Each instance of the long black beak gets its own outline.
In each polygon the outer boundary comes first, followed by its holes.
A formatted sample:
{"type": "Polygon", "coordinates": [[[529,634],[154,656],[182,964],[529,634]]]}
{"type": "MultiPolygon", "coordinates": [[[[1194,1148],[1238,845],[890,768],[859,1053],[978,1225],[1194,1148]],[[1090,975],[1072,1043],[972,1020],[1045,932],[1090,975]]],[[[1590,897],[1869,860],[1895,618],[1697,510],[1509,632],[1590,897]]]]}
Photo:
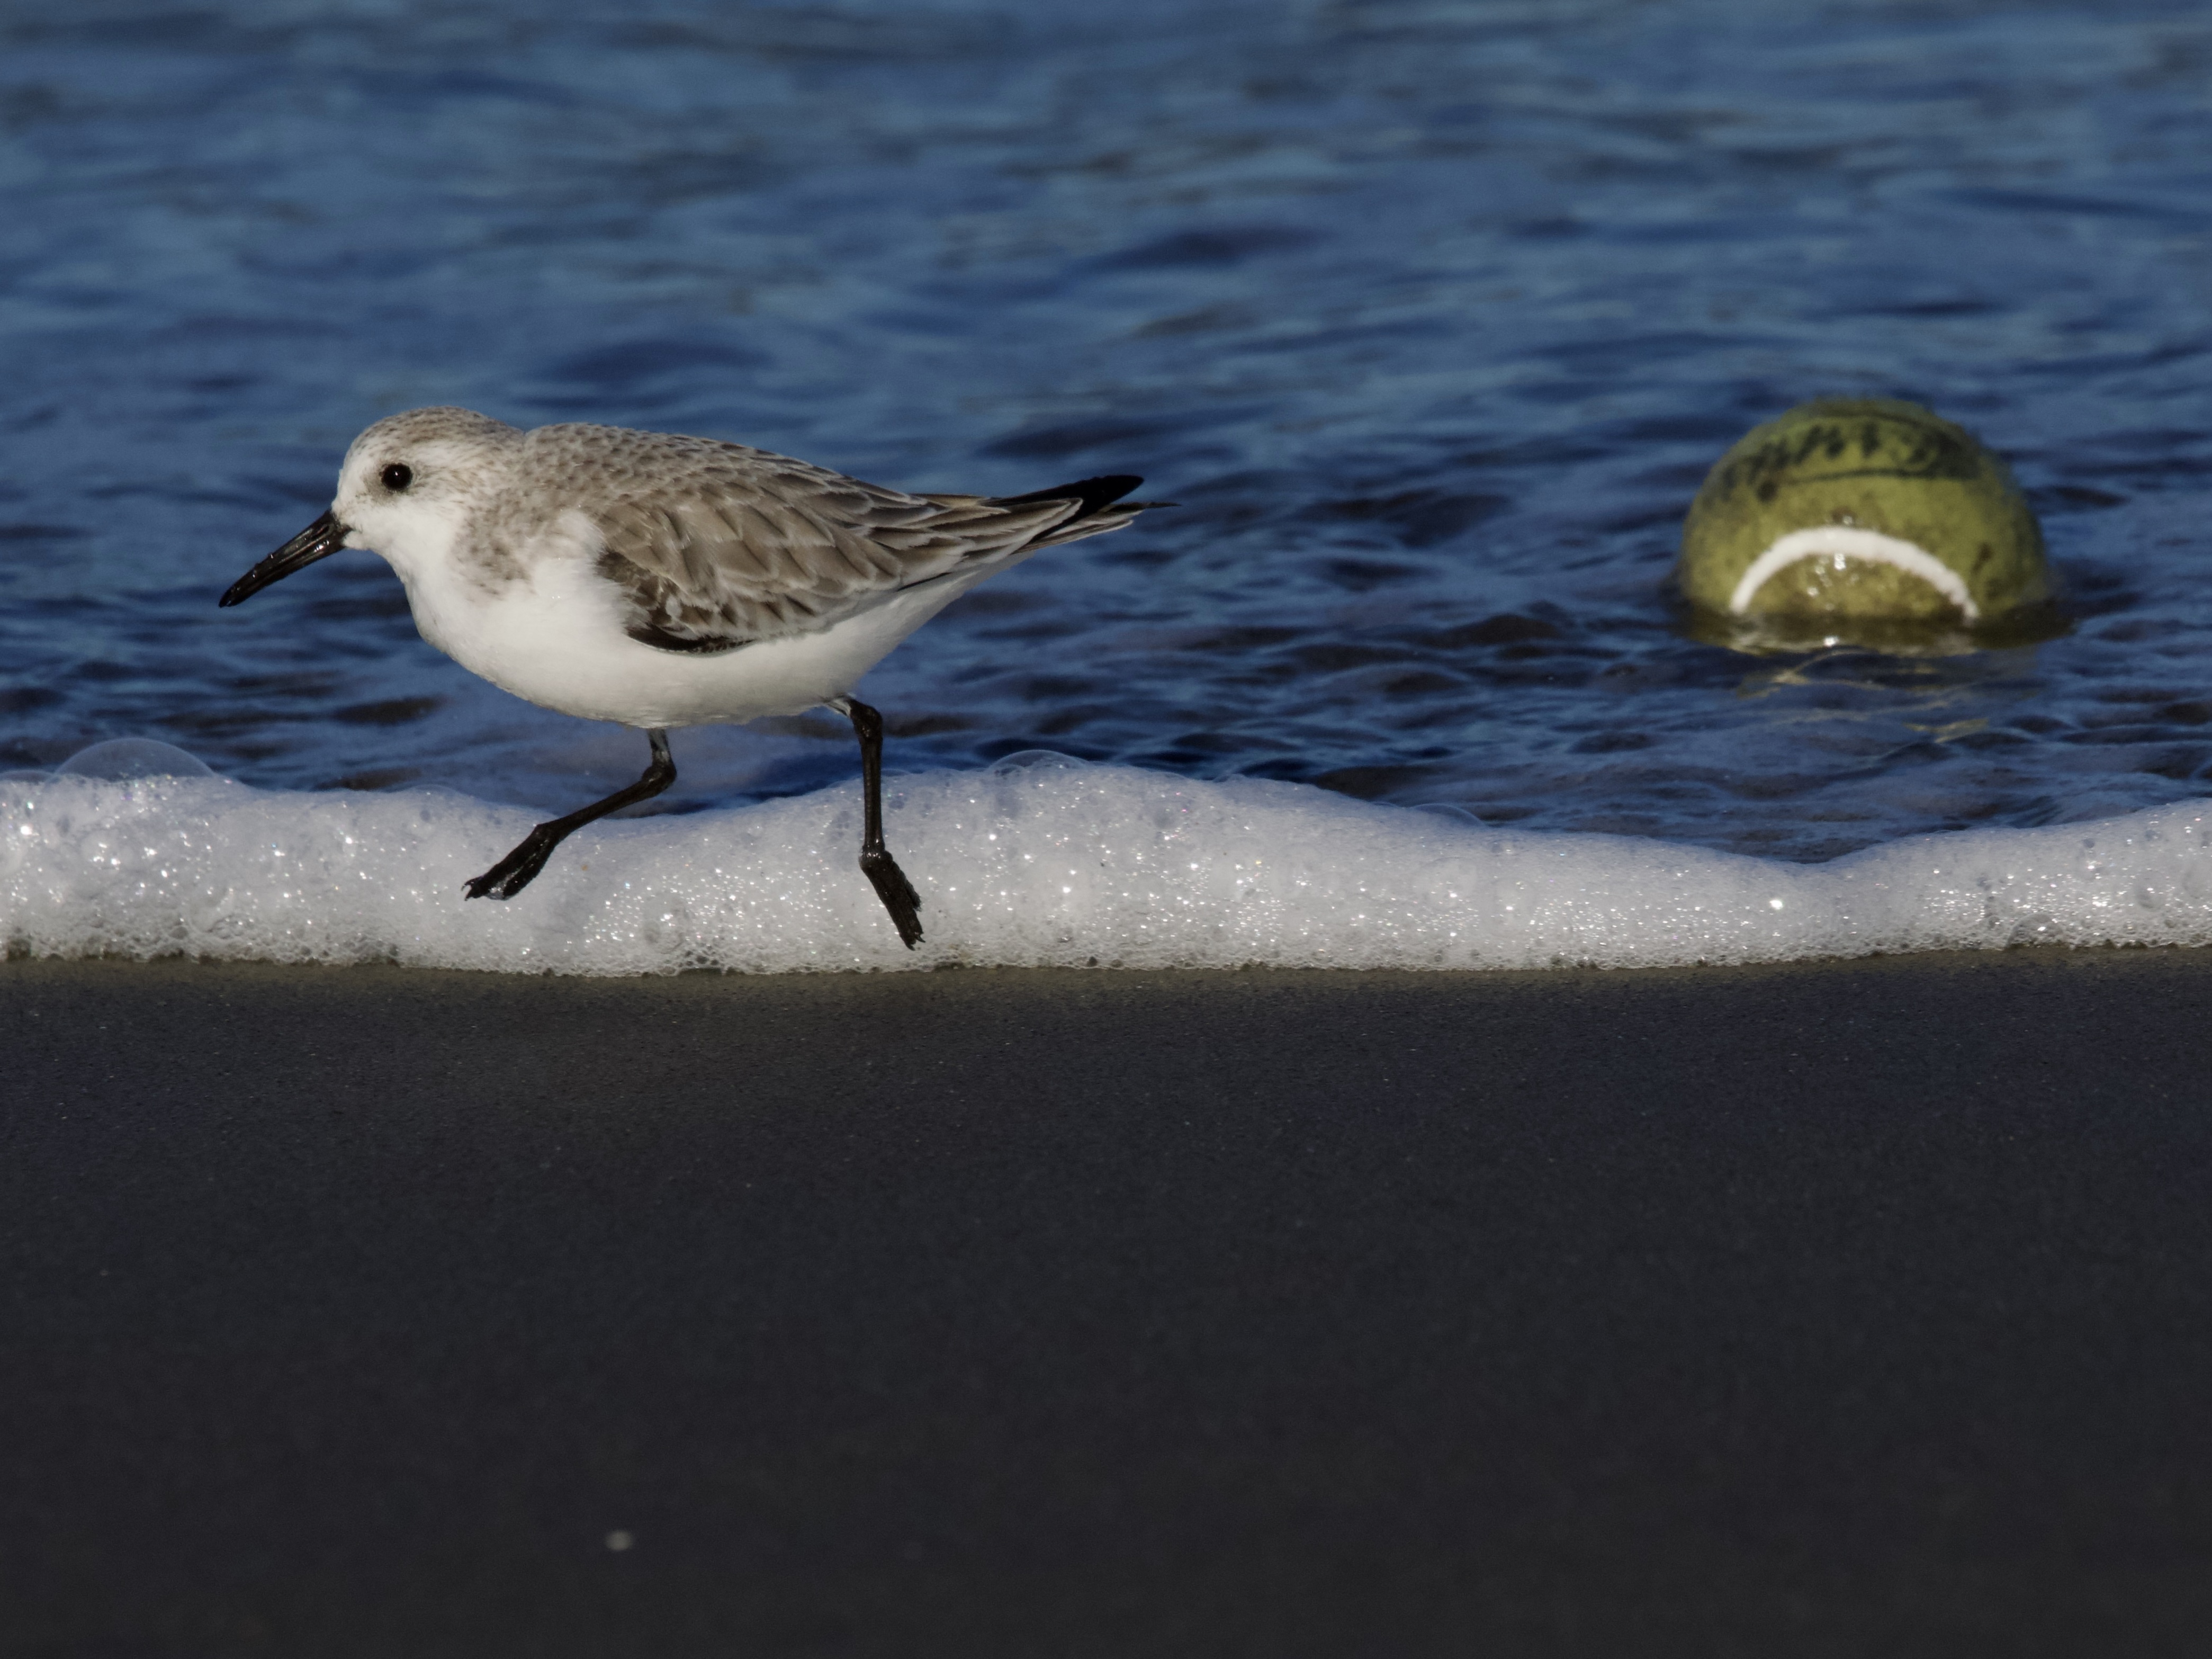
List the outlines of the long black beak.
{"type": "Polygon", "coordinates": [[[350,530],[327,510],[311,525],[258,563],[228,589],[218,602],[221,608],[235,605],[271,584],[342,550],[350,530]]]}

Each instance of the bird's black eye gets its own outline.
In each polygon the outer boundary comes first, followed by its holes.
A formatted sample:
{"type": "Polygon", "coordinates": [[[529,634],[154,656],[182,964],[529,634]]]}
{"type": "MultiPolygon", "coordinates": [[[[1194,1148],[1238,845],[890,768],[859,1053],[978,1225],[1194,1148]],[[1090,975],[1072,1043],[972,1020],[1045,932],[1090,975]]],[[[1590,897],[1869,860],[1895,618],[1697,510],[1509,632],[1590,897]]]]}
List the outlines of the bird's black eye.
{"type": "Polygon", "coordinates": [[[412,483],[414,476],[410,468],[404,464],[394,463],[386,466],[381,472],[381,482],[386,489],[395,492],[405,491],[412,483]]]}

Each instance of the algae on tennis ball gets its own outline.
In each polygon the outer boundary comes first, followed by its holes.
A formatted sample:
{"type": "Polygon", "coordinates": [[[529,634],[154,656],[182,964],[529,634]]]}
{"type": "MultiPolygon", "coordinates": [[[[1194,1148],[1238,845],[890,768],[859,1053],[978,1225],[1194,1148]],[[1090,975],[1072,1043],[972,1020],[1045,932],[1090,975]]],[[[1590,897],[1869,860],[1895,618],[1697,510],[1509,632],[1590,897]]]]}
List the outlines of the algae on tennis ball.
{"type": "Polygon", "coordinates": [[[1821,399],[1796,407],[1741,438],[1710,471],[1686,519],[1675,580],[1694,607],[1741,623],[1778,625],[1784,632],[1847,623],[1943,629],[1982,628],[2052,598],[2042,532],[2004,463],[1963,429],[1913,403],[1887,399],[1821,399]]]}

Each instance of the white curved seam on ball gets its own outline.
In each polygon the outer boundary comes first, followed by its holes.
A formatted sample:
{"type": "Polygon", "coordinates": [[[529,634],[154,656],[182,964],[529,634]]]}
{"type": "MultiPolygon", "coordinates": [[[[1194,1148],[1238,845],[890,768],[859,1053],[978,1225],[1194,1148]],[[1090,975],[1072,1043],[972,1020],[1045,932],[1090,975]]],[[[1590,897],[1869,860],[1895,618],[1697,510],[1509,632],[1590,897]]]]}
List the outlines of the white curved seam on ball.
{"type": "Polygon", "coordinates": [[[1755,593],[1779,571],[1806,558],[1830,555],[1886,563],[1923,580],[1958,607],[1969,624],[1978,620],[1978,610],[1962,577],[1917,544],[1869,529],[1839,526],[1819,526],[1787,533],[1777,540],[1749,566],[1732,593],[1729,609],[1736,615],[1745,614],[1755,593]]]}

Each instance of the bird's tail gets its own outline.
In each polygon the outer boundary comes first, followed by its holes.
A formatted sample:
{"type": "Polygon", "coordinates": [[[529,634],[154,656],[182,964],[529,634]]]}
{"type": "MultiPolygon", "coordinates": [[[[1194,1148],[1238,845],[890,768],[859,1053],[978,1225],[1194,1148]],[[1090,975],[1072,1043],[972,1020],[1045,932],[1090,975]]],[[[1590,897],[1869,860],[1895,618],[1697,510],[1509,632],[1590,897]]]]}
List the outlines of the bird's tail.
{"type": "Polygon", "coordinates": [[[1133,501],[1122,499],[1143,483],[1140,476],[1109,474],[1008,497],[990,498],[989,505],[1000,507],[1030,506],[1064,501],[1075,501],[1077,509],[1038,538],[1033,546],[1045,546],[1067,542],[1124,527],[1147,508],[1174,505],[1167,502],[1133,501]]]}

